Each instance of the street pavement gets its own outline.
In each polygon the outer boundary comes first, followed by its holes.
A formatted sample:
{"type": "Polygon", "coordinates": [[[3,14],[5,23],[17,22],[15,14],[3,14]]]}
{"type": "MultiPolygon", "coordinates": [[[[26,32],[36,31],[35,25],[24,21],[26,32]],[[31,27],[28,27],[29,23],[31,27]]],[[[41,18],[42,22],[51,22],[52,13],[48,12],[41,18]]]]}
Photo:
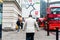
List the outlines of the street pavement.
{"type": "MultiPolygon", "coordinates": [[[[6,31],[8,32],[2,31],[2,40],[26,40],[26,35],[25,31],[20,30],[20,32],[14,31],[6,31]]],[[[47,32],[44,30],[40,28],[40,30],[35,32],[34,40],[56,40],[56,36],[50,33],[50,36],[47,36],[47,32]]]]}

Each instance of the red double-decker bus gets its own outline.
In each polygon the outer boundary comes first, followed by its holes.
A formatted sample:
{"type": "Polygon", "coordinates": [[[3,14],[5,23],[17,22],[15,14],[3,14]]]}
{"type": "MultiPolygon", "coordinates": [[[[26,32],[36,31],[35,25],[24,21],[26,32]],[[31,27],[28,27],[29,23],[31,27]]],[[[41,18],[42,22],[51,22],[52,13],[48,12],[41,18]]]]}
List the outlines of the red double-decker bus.
{"type": "Polygon", "coordinates": [[[60,30],[60,7],[51,7],[47,8],[47,17],[46,15],[47,23],[50,31],[51,30],[56,30],[56,28],[57,26],[60,30]]]}

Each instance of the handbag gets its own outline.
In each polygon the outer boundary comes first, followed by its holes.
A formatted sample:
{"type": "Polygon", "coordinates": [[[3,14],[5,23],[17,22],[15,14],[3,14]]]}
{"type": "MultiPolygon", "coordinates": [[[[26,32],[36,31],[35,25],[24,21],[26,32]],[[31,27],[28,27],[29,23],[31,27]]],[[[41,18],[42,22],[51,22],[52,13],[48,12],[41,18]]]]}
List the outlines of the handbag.
{"type": "Polygon", "coordinates": [[[16,25],[16,30],[18,30],[18,25],[16,25]]]}

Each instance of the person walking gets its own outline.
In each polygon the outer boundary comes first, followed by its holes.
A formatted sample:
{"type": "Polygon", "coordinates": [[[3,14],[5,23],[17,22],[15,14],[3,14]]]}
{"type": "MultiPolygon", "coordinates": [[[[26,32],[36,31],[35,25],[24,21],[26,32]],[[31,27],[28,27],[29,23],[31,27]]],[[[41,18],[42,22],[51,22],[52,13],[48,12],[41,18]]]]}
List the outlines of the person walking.
{"type": "Polygon", "coordinates": [[[32,15],[29,15],[29,18],[25,20],[25,23],[23,28],[24,32],[26,29],[26,40],[34,40],[35,28],[37,29],[35,30],[39,30],[38,24],[37,24],[36,20],[32,18],[32,15]]]}
{"type": "Polygon", "coordinates": [[[18,20],[16,24],[18,25],[18,29],[17,32],[19,32],[20,28],[22,29],[23,28],[22,17],[22,16],[18,14],[18,20]]]}
{"type": "Polygon", "coordinates": [[[16,23],[18,27],[17,32],[19,32],[20,28],[20,23],[19,18],[17,22],[18,23],[16,23]]]}
{"type": "Polygon", "coordinates": [[[23,29],[23,21],[22,16],[19,17],[20,23],[20,28],[23,29]]]}

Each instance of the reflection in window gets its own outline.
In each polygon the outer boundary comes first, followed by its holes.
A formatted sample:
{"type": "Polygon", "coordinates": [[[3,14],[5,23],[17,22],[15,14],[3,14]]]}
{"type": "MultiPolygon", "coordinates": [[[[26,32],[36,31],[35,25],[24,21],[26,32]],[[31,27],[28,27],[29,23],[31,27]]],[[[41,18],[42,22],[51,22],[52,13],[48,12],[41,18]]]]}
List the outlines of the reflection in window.
{"type": "Polygon", "coordinates": [[[60,8],[52,8],[51,11],[52,14],[60,14],[60,8]]]}
{"type": "Polygon", "coordinates": [[[50,18],[50,20],[60,20],[60,18],[50,18]]]}

